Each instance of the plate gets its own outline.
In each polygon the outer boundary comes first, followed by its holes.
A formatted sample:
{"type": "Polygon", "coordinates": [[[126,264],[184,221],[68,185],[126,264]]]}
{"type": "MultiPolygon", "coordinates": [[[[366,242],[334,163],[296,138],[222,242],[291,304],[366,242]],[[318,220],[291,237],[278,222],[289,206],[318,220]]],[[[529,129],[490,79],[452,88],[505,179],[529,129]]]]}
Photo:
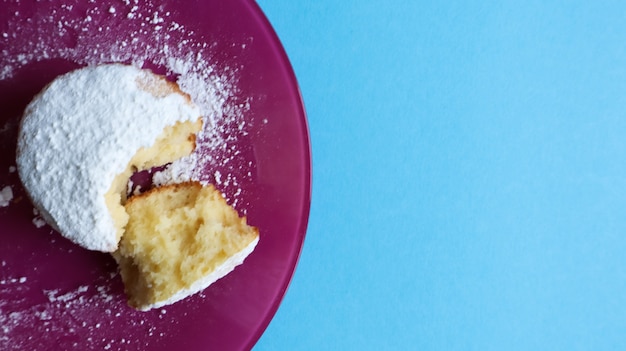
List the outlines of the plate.
{"type": "Polygon", "coordinates": [[[310,205],[311,175],[310,145],[305,113],[295,77],[286,55],[270,25],[255,2],[250,0],[143,1],[36,1],[3,1],[0,13],[0,149],[0,350],[94,349],[117,350],[194,350],[198,349],[241,350],[252,348],[274,315],[291,279],[304,240],[310,205]],[[200,104],[210,121],[198,146],[199,162],[196,167],[198,177],[216,184],[235,208],[260,230],[260,241],[256,249],[240,267],[202,292],[173,305],[146,312],[138,312],[127,306],[116,264],[109,255],[85,250],[67,241],[43,222],[26,196],[15,168],[15,146],[20,116],[27,103],[55,77],[78,67],[108,62],[121,62],[146,67],[178,81],[200,104]]]}

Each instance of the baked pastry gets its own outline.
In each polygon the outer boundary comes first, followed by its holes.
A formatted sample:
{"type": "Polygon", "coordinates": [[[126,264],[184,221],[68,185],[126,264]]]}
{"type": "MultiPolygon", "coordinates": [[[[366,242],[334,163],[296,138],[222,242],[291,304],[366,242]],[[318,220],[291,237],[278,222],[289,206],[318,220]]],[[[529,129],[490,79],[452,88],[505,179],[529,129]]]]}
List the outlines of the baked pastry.
{"type": "Polygon", "coordinates": [[[112,64],[79,69],[59,77],[51,83],[27,106],[20,127],[17,148],[17,166],[20,177],[29,196],[46,221],[64,236],[87,249],[108,252],[116,250],[128,218],[123,206],[126,198],[127,181],[133,172],[170,162],[192,152],[195,146],[195,135],[202,127],[201,111],[178,86],[151,72],[126,65],[112,64]]]}
{"type": "Polygon", "coordinates": [[[228,205],[220,192],[212,186],[203,186],[197,182],[187,182],[155,188],[144,193],[133,197],[124,205],[130,218],[118,249],[113,255],[118,263],[130,305],[140,310],[146,310],[173,303],[205,288],[234,269],[238,265],[253,251],[259,239],[258,230],[246,224],[246,217],[240,218],[236,210],[228,205]]]}
{"type": "Polygon", "coordinates": [[[17,150],[17,164],[20,177],[28,194],[44,219],[64,236],[87,249],[112,253],[118,263],[130,305],[140,310],[147,310],[176,302],[205,288],[234,269],[253,251],[259,239],[258,229],[247,225],[245,217],[240,217],[235,209],[228,205],[220,192],[210,185],[205,186],[198,182],[187,182],[158,187],[127,199],[128,182],[133,173],[169,163],[191,153],[195,148],[195,135],[203,128],[199,109],[177,85],[146,70],[115,64],[79,69],[59,77],[46,87],[27,107],[20,126],[17,150]]]}

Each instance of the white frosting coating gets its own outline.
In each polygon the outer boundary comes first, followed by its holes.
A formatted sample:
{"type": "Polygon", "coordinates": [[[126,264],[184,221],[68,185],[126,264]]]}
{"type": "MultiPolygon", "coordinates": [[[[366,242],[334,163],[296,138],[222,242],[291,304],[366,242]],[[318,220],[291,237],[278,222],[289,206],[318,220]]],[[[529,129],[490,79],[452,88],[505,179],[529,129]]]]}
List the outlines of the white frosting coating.
{"type": "Polygon", "coordinates": [[[166,126],[172,125],[179,121],[197,120],[201,114],[199,109],[182,94],[172,93],[163,97],[157,97],[139,88],[138,83],[141,79],[149,79],[153,73],[130,66],[113,64],[83,68],[58,77],[31,102],[26,109],[19,133],[17,149],[17,164],[20,177],[29,195],[45,220],[67,238],[88,249],[109,252],[114,251],[118,245],[114,223],[106,205],[104,195],[110,188],[115,177],[126,169],[130,160],[139,148],[151,146],[166,126]]]}

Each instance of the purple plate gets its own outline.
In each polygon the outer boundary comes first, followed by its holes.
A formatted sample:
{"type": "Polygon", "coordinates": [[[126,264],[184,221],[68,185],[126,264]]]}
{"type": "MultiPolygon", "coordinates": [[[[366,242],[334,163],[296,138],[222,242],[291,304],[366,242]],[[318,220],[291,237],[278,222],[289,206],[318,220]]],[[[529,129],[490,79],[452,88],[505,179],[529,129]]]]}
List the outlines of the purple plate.
{"type": "Polygon", "coordinates": [[[310,205],[311,169],[310,145],[304,109],[295,77],[278,39],[256,3],[251,0],[137,1],[6,0],[0,7],[0,242],[0,349],[5,350],[175,350],[243,350],[252,348],[275,313],[292,276],[304,240],[310,205]],[[85,250],[69,242],[42,222],[24,192],[15,169],[15,151],[18,123],[23,110],[36,93],[58,75],[78,67],[107,62],[122,62],[143,66],[178,80],[199,102],[213,121],[197,148],[201,160],[196,169],[198,177],[216,184],[235,208],[260,230],[260,241],[255,251],[233,272],[200,293],[173,305],[146,312],[138,312],[127,306],[116,264],[109,255],[85,250]]]}

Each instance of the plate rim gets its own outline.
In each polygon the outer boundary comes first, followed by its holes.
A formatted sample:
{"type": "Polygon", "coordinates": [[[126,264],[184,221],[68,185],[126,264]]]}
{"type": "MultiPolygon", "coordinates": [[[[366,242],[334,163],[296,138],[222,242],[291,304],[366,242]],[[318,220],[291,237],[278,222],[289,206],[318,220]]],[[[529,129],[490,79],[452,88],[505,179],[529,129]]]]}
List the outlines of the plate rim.
{"type": "Polygon", "coordinates": [[[245,0],[251,11],[262,23],[268,35],[268,39],[273,44],[276,51],[280,58],[280,65],[284,69],[288,79],[297,96],[297,100],[298,118],[301,119],[302,127],[301,132],[303,136],[305,146],[302,151],[305,158],[303,161],[304,171],[304,187],[302,207],[302,211],[299,217],[299,228],[296,236],[297,240],[297,250],[292,256],[288,266],[288,275],[280,287],[279,293],[273,301],[266,315],[257,329],[251,336],[246,347],[249,351],[255,346],[267,329],[269,325],[274,318],[281,304],[282,304],[295,275],[304,246],[305,240],[307,235],[312,199],[313,175],[312,152],[312,146],[311,137],[306,108],[301,88],[296,76],[295,71],[286,51],[279,37],[271,23],[259,5],[255,0],[245,0]]]}

